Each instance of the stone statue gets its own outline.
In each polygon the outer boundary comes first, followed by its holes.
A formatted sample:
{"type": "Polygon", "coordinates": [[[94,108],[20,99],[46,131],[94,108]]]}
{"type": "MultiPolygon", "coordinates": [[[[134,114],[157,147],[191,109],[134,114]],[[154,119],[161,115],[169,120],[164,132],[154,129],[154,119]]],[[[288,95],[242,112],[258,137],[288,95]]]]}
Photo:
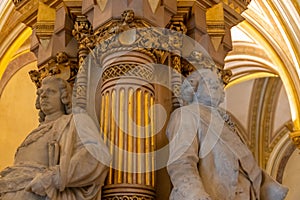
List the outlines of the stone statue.
{"type": "Polygon", "coordinates": [[[90,128],[88,124],[81,124],[80,127],[85,131],[83,135],[78,134],[78,130],[75,121],[75,114],[71,114],[71,89],[67,82],[62,79],[54,77],[46,77],[37,93],[38,94],[36,106],[40,111],[40,125],[29,134],[17,150],[13,166],[5,168],[0,174],[0,200],[70,200],[89,199],[93,200],[100,199],[101,191],[101,187],[104,183],[109,168],[104,163],[110,162],[110,156],[107,148],[100,137],[95,137],[100,133],[90,128]]]}
{"type": "Polygon", "coordinates": [[[167,136],[169,140],[170,155],[167,168],[169,174],[173,185],[170,200],[274,200],[280,200],[284,199],[289,189],[282,186],[265,173],[257,164],[251,152],[236,132],[228,114],[219,108],[219,104],[223,101],[224,95],[222,82],[218,75],[211,68],[204,68],[190,74],[182,85],[182,97],[186,105],[177,109],[172,113],[167,130],[167,136]]]}

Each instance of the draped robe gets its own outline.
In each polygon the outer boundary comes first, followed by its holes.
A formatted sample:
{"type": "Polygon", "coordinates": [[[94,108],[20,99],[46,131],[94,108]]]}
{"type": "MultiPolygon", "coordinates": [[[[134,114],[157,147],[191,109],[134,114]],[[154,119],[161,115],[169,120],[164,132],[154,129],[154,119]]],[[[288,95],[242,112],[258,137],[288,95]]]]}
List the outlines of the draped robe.
{"type": "Polygon", "coordinates": [[[287,189],[279,184],[259,168],[251,152],[238,136],[224,121],[217,108],[195,103],[179,108],[173,112],[170,119],[167,130],[167,136],[169,140],[170,156],[167,168],[174,187],[173,188],[170,196],[170,200],[236,200],[283,200],[287,193],[287,189]]]}
{"type": "Polygon", "coordinates": [[[101,188],[107,175],[108,169],[107,164],[110,160],[110,156],[106,147],[100,137],[94,137],[99,133],[89,128],[89,124],[84,124],[87,126],[80,128],[86,131],[82,134],[78,134],[73,115],[64,115],[54,121],[41,123],[39,127],[33,130],[27,137],[16,152],[14,165],[3,170],[0,174],[0,200],[6,200],[10,199],[19,200],[49,200],[81,200],[86,199],[93,200],[98,199],[101,195],[101,188]],[[34,178],[44,189],[46,196],[41,196],[25,190],[26,187],[34,178]]]}

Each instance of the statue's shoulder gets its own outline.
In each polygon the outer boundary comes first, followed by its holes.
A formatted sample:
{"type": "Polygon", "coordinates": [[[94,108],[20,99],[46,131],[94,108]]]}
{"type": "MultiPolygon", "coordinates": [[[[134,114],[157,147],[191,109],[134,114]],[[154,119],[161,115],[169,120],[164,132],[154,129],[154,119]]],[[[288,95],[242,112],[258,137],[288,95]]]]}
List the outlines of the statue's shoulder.
{"type": "Polygon", "coordinates": [[[70,114],[66,115],[62,115],[59,120],[60,121],[65,121],[63,122],[67,121],[71,121],[73,118],[73,114],[70,114]]]}
{"type": "Polygon", "coordinates": [[[171,115],[171,119],[175,120],[176,119],[181,119],[185,121],[185,120],[196,119],[199,117],[199,107],[196,105],[191,104],[189,105],[183,106],[178,108],[173,111],[171,115]]]}
{"type": "Polygon", "coordinates": [[[54,126],[57,128],[55,129],[62,130],[68,125],[73,122],[73,115],[71,114],[67,115],[63,115],[61,116],[55,121],[54,126]]]}

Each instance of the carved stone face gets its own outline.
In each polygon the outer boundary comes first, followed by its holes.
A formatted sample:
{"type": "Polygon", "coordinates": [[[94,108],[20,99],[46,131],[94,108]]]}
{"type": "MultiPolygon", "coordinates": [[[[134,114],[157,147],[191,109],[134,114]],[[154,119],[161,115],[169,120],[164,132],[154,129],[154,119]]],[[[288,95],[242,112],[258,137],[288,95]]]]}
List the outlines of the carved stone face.
{"type": "Polygon", "coordinates": [[[201,75],[199,75],[199,79],[197,91],[196,93],[197,101],[209,106],[218,106],[224,99],[224,93],[223,88],[220,81],[217,76],[217,74],[213,72],[209,69],[205,69],[203,70],[199,70],[199,71],[201,75]]]}
{"type": "Polygon", "coordinates": [[[58,83],[54,81],[48,81],[50,82],[43,83],[40,89],[39,88],[39,92],[40,98],[39,96],[41,110],[45,113],[43,114],[49,115],[58,112],[63,111],[63,105],[61,101],[61,94],[59,88],[58,83]]]}
{"type": "Polygon", "coordinates": [[[195,104],[196,102],[201,103],[205,105],[212,106],[217,106],[223,101],[224,95],[223,88],[216,74],[209,69],[202,69],[194,72],[186,78],[182,85],[181,90],[181,96],[184,101],[188,104],[192,103],[194,100],[195,104]]]}
{"type": "Polygon", "coordinates": [[[189,104],[193,102],[193,100],[195,93],[197,90],[198,85],[199,81],[199,75],[195,74],[197,73],[193,73],[187,77],[183,83],[181,89],[181,96],[184,101],[189,104]]]}
{"type": "Polygon", "coordinates": [[[134,18],[134,12],[130,10],[129,10],[123,14],[124,22],[129,23],[133,22],[134,18]]]}

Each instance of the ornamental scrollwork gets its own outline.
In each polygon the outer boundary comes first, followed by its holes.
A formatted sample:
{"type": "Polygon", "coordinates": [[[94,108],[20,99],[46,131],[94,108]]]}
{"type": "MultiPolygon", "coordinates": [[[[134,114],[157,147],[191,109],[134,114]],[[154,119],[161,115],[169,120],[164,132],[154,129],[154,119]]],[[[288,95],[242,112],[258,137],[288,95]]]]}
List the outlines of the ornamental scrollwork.
{"type": "Polygon", "coordinates": [[[29,76],[30,74],[31,79],[35,84],[38,89],[41,85],[42,80],[46,77],[51,76],[56,76],[68,81],[72,84],[74,83],[78,70],[78,65],[76,61],[77,60],[73,60],[64,52],[58,52],[55,58],[50,59],[45,65],[40,67],[39,70],[33,70],[29,71],[29,76]]]}
{"type": "Polygon", "coordinates": [[[72,30],[72,34],[76,40],[77,40],[79,45],[78,49],[79,55],[78,54],[79,60],[79,65],[80,67],[83,63],[86,56],[90,53],[91,53],[95,46],[95,37],[93,34],[93,30],[92,26],[89,22],[85,16],[78,16],[74,24],[74,29],[72,30]]]}

